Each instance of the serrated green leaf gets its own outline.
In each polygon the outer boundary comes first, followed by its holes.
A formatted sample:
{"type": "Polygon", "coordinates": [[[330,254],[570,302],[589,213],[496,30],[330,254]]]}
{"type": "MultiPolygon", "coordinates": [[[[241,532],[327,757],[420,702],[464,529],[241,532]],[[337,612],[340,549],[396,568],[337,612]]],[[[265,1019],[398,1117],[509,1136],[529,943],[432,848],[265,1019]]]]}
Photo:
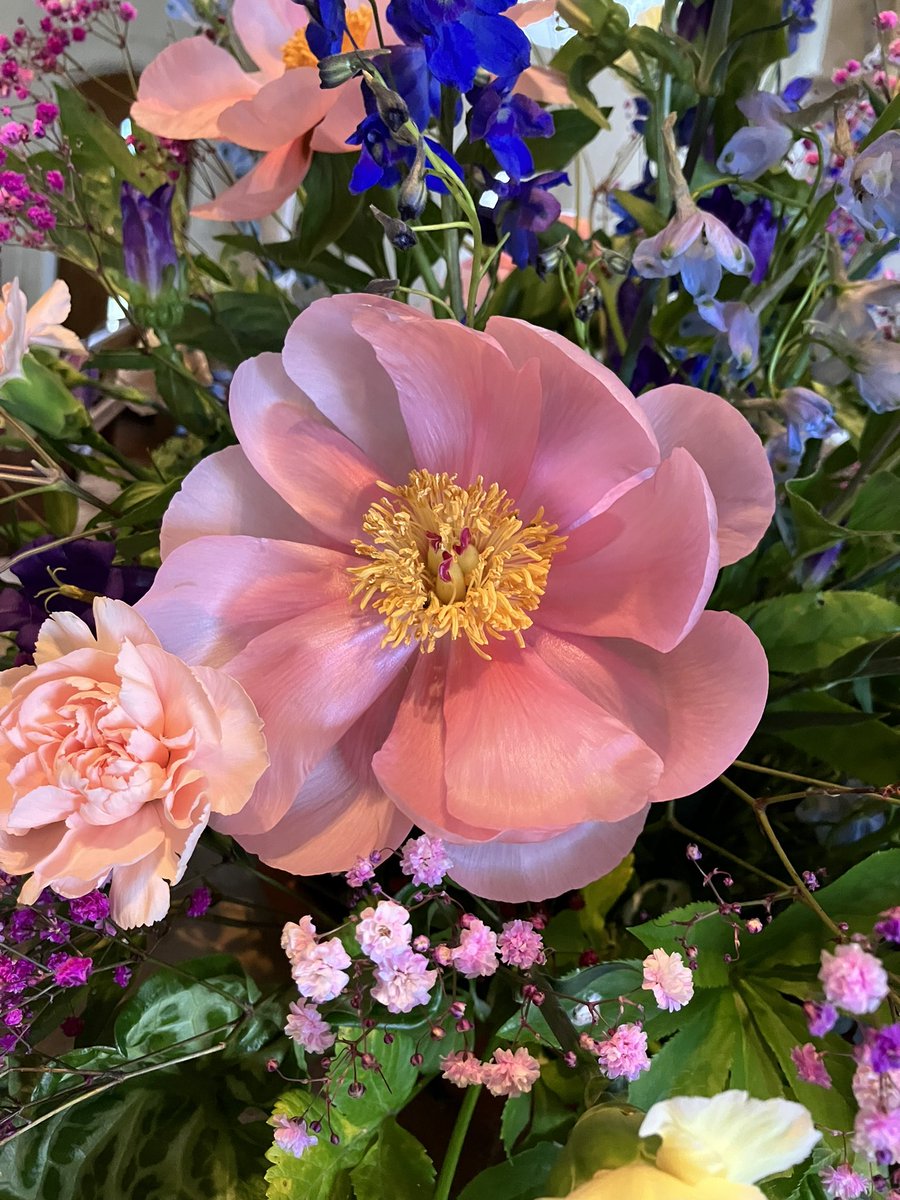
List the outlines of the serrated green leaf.
{"type": "Polygon", "coordinates": [[[458,1200],[517,1200],[533,1200],[546,1194],[545,1187],[546,1180],[561,1148],[551,1143],[544,1142],[515,1156],[503,1164],[485,1170],[467,1185],[459,1195],[458,1200]]]}
{"type": "Polygon", "coordinates": [[[860,645],[900,629],[900,605],[871,593],[845,591],[813,594],[807,593],[775,597],[744,608],[740,614],[751,626],[764,645],[773,672],[802,673],[824,667],[860,645]]]}
{"type": "Polygon", "coordinates": [[[409,1132],[397,1125],[396,1120],[388,1119],[383,1122],[376,1140],[350,1175],[357,1200],[427,1200],[432,1196],[435,1173],[434,1165],[420,1142],[409,1132]]]}
{"type": "Polygon", "coordinates": [[[731,989],[722,987],[699,991],[681,1013],[681,1026],[652,1057],[650,1069],[644,1072],[629,1086],[629,1098],[644,1111],[657,1101],[675,1095],[712,1095],[724,1089],[732,1060],[734,1044],[738,1034],[738,1022],[731,989]]]}
{"type": "Polygon", "coordinates": [[[669,953],[677,952],[684,955],[684,947],[680,938],[697,947],[697,969],[694,973],[695,987],[723,987],[729,982],[729,968],[724,955],[734,953],[734,935],[732,925],[718,913],[717,906],[704,902],[675,909],[654,920],[639,926],[631,927],[629,931],[650,950],[660,948],[669,953]]]}

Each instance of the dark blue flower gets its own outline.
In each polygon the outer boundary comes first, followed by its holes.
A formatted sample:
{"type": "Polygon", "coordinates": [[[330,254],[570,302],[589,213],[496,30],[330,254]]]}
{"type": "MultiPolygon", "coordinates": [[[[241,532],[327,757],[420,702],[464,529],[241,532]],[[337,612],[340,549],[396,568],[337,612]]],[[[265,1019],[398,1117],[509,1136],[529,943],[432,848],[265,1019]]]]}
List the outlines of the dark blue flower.
{"type": "Polygon", "coordinates": [[[531,153],[523,138],[550,137],[554,134],[553,117],[535,101],[521,94],[512,94],[512,83],[498,80],[472,91],[468,98],[472,106],[470,126],[470,136],[473,141],[484,140],[492,151],[499,165],[516,181],[534,171],[534,161],[531,153]]]}
{"type": "Polygon", "coordinates": [[[314,55],[319,59],[341,52],[346,26],[345,0],[293,0],[306,8],[309,14],[309,20],[305,30],[307,44],[314,55]]]}
{"type": "Polygon", "coordinates": [[[694,0],[688,0],[680,5],[676,29],[679,36],[689,41],[693,41],[700,33],[705,33],[708,28],[714,5],[715,0],[703,0],[695,5],[694,0]]]}
{"type": "Polygon", "coordinates": [[[816,22],[812,19],[816,0],[783,0],[782,13],[782,19],[789,22],[787,29],[789,53],[794,53],[799,43],[800,36],[813,31],[816,27],[816,22]]]}
{"type": "Polygon", "coordinates": [[[123,253],[125,272],[132,281],[142,286],[150,297],[156,297],[163,288],[165,268],[177,266],[178,258],[174,242],[171,211],[175,192],[174,184],[165,184],[158,188],[148,197],[129,182],[123,182],[120,195],[123,253]]]}
{"type": "Polygon", "coordinates": [[[800,108],[800,103],[809,91],[812,85],[812,77],[798,76],[787,84],[782,93],[782,97],[793,112],[800,108]]]}
{"type": "Polygon", "coordinates": [[[569,183],[569,177],[563,172],[547,172],[522,181],[503,181],[483,173],[483,179],[486,190],[479,203],[479,212],[486,242],[494,245],[506,234],[504,249],[521,270],[534,261],[539,251],[538,233],[544,232],[558,220],[561,212],[561,203],[549,192],[550,188],[569,183]],[[485,203],[489,198],[495,200],[493,209],[485,203]]]}
{"type": "Polygon", "coordinates": [[[405,43],[424,47],[430,69],[439,82],[463,91],[471,90],[479,65],[503,79],[516,77],[529,66],[530,44],[524,32],[511,20],[500,13],[510,7],[509,0],[391,0],[387,10],[388,20],[405,43]]]}
{"type": "MultiPolygon", "coordinates": [[[[78,539],[30,556],[19,563],[13,570],[22,587],[7,586],[0,589],[0,630],[13,633],[20,654],[18,662],[25,662],[33,652],[39,630],[49,613],[64,611],[73,612],[93,628],[92,603],[84,598],[84,593],[107,596],[133,604],[143,596],[154,580],[154,569],[135,566],[112,566],[116,548],[113,543],[86,539],[78,539]]],[[[25,545],[25,550],[54,540],[47,535],[25,545]]]]}

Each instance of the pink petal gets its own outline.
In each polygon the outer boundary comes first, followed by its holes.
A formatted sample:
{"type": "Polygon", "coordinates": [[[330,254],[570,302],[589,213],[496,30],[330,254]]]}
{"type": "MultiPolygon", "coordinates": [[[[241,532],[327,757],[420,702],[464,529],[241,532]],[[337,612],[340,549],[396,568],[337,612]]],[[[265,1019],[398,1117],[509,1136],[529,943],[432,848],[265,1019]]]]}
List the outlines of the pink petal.
{"type": "Polygon", "coordinates": [[[567,76],[562,72],[550,67],[534,66],[525,70],[519,77],[515,86],[515,91],[541,103],[558,106],[572,106],[572,101],[568,89],[567,76]]]}
{"type": "Polygon", "coordinates": [[[557,0],[521,0],[513,9],[506,14],[520,27],[525,27],[554,16],[557,10],[557,0]]]}
{"type": "Polygon", "coordinates": [[[527,513],[543,505],[549,519],[566,528],[600,505],[607,508],[617,494],[635,484],[641,473],[656,467],[660,460],[655,439],[639,407],[613,374],[576,349],[567,340],[512,318],[492,318],[487,329],[518,367],[534,357],[539,360],[543,400],[537,448],[526,488],[517,498],[527,513]]]}
{"type": "MultiPolygon", "coordinates": [[[[24,834],[10,835],[0,832],[0,868],[12,875],[23,875],[33,871],[39,862],[52,854],[68,831],[64,825],[55,823],[44,827],[34,829],[24,834]]],[[[24,885],[19,897],[19,903],[34,903],[45,885],[45,881],[39,877],[33,882],[30,878],[24,885]]]]}
{"type": "Polygon", "coordinates": [[[718,533],[722,566],[737,561],[754,549],[771,521],[775,502],[773,476],[760,439],[744,417],[721,397],[686,386],[674,384],[647,392],[639,397],[639,402],[652,423],[664,456],[677,446],[684,446],[702,467],[714,495],[718,513],[718,533]]]}
{"type": "Polygon", "coordinates": [[[281,51],[298,30],[305,27],[308,17],[305,7],[287,0],[234,0],[231,16],[234,29],[247,52],[254,62],[270,76],[278,76],[286,70],[281,51]]]}
{"type": "MultiPolygon", "coordinates": [[[[409,832],[412,823],[385,795],[372,770],[372,758],[388,734],[406,681],[402,677],[395,681],[310,773],[290,809],[273,829],[260,835],[244,835],[239,839],[243,847],[270,865],[300,875],[348,870],[358,858],[377,850],[396,848],[409,832]]],[[[227,821],[216,825],[227,830],[227,821]]]]}
{"type": "Polygon", "coordinates": [[[501,830],[534,829],[559,830],[583,821],[619,820],[641,810],[663,767],[658,757],[635,733],[549,669],[532,647],[520,649],[511,641],[490,645],[494,660],[488,663],[459,641],[451,647],[445,695],[447,808],[454,816],[473,825],[501,830]]]}
{"type": "Polygon", "coordinates": [[[518,499],[534,454],[540,415],[540,395],[536,366],[530,363],[517,370],[492,338],[450,321],[438,325],[397,308],[367,308],[355,315],[352,326],[372,344],[378,360],[395,384],[416,464],[430,471],[456,473],[464,487],[481,475],[488,484],[496,482],[518,499]]]}
{"type": "Polygon", "coordinates": [[[377,486],[379,469],[341,433],[327,426],[306,395],[286,376],[278,355],[263,355],[242,364],[235,374],[230,393],[230,409],[235,431],[253,468],[294,510],[340,544],[348,547],[353,538],[360,536],[362,519],[369,505],[383,493],[377,486]]]}
{"type": "Polygon", "coordinates": [[[35,665],[41,665],[55,660],[77,650],[96,650],[96,640],[94,634],[86,623],[74,614],[62,611],[54,614],[41,624],[35,648],[34,657],[35,665]]]}
{"type": "Polygon", "coordinates": [[[132,120],[139,126],[158,136],[186,140],[220,137],[219,118],[235,102],[252,97],[259,89],[259,82],[242,70],[232,55],[201,35],[177,42],[163,50],[144,70],[140,78],[137,99],[131,109],[132,120]]]}
{"type": "Polygon", "coordinates": [[[313,132],[312,145],[313,150],[334,153],[358,152],[358,147],[347,145],[347,140],[366,115],[360,87],[354,84],[349,84],[338,89],[334,95],[334,102],[313,132]]]}
{"type": "Polygon", "coordinates": [[[632,638],[662,651],[673,648],[697,622],[714,585],[719,564],[716,537],[716,508],[702,470],[685,450],[676,449],[655,474],[621,497],[611,508],[578,527],[551,566],[547,590],[537,615],[538,623],[549,628],[597,636],[632,638]]]}
{"type": "Polygon", "coordinates": [[[93,612],[95,622],[97,646],[102,651],[116,654],[126,640],[136,645],[158,645],[158,639],[145,620],[135,608],[122,601],[98,596],[94,601],[93,612]]]}
{"type": "Polygon", "coordinates": [[[191,762],[206,775],[209,785],[209,802],[213,813],[235,814],[247,803],[259,778],[267,768],[269,762],[261,721],[255,707],[242,687],[224,672],[196,665],[190,672],[199,682],[211,702],[220,731],[220,737],[199,747],[191,762]]]}
{"type": "Polygon", "coordinates": [[[284,369],[293,381],[334,426],[372,459],[384,480],[403,483],[414,465],[394,383],[378,361],[373,347],[353,328],[353,315],[366,308],[386,312],[399,311],[402,320],[412,313],[412,319],[427,319],[395,301],[372,296],[338,295],[316,301],[304,310],[288,331],[283,356],[284,369]]]}
{"type": "Polygon", "coordinates": [[[166,649],[189,663],[219,667],[236,656],[255,638],[319,606],[346,600],[349,584],[347,568],[355,564],[356,558],[327,549],[261,538],[230,536],[199,538],[173,551],[165,560],[149,593],[138,602],[138,610],[159,635],[166,649]]]}
{"type": "Polygon", "coordinates": [[[242,534],[312,544],[324,544],[326,540],[322,534],[300,516],[267,485],[252,467],[240,446],[231,446],[200,461],[187,476],[164,515],[161,534],[161,554],[164,559],[181,544],[209,535],[242,534]]]}
{"type": "Polygon", "coordinates": [[[230,222],[251,221],[271,215],[288,199],[293,196],[305,177],[311,162],[310,138],[306,136],[290,142],[278,149],[270,152],[244,177],[213,200],[197,206],[192,211],[192,215],[200,218],[230,222]]]}
{"type": "Polygon", "coordinates": [[[567,637],[540,633],[535,648],[553,670],[637,732],[663,759],[664,772],[648,798],[657,802],[691,794],[708,784],[732,763],[745,746],[762,716],[768,688],[768,669],[764,651],[755,635],[745,623],[731,613],[705,612],[686,638],[666,655],[634,642],[567,637]]]}
{"type": "Polygon", "coordinates": [[[68,285],[62,280],[57,279],[50,287],[28,310],[26,318],[26,327],[29,343],[33,342],[50,327],[62,325],[69,315],[71,308],[71,295],[68,285]]]}
{"type": "Polygon", "coordinates": [[[256,151],[273,151],[309,133],[322,119],[334,103],[336,93],[320,87],[318,70],[314,68],[296,68],[265,84],[252,98],[235,103],[222,116],[219,122],[220,135],[239,145],[256,151]]]}
{"type": "Polygon", "coordinates": [[[509,842],[502,838],[483,844],[464,844],[448,843],[448,853],[453,863],[450,873],[451,878],[462,887],[486,899],[515,903],[542,900],[586,885],[612,870],[629,853],[644,825],[646,808],[620,821],[586,823],[536,842],[522,843],[509,842]]]}
{"type": "Polygon", "coordinates": [[[258,834],[270,829],[285,815],[312,770],[372,704],[376,702],[403,667],[414,650],[381,648],[384,631],[382,620],[360,610],[356,601],[349,600],[350,581],[345,577],[343,598],[324,603],[255,638],[225,669],[246,689],[263,719],[271,766],[259,783],[249,804],[227,823],[229,834],[258,834]]]}
{"type": "Polygon", "coordinates": [[[148,856],[131,865],[118,867],[113,873],[109,894],[110,902],[110,914],[114,922],[124,929],[148,926],[164,918],[170,907],[170,888],[159,873],[162,855],[162,849],[156,854],[148,856]]]}
{"type": "Polygon", "coordinates": [[[13,806],[6,818],[5,830],[15,833],[26,833],[30,830],[62,821],[78,808],[80,801],[73,792],[57,787],[48,785],[36,788],[15,801],[13,806]]]}

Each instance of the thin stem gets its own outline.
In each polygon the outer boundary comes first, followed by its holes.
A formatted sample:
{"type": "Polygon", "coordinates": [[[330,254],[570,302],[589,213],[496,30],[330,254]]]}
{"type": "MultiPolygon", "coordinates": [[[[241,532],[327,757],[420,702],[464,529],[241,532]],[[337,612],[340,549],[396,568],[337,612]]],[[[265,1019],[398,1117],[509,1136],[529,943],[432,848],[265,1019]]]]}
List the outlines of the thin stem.
{"type": "Polygon", "coordinates": [[[760,826],[795,885],[799,898],[829,929],[838,941],[842,941],[844,936],[837,924],[833,921],[814,897],[798,872],[781,844],[767,815],[764,803],[757,800],[723,775],[719,777],[721,783],[747,803],[752,808],[760,826]]]}
{"type": "Polygon", "coordinates": [[[680,822],[674,814],[674,801],[669,805],[668,822],[672,829],[693,841],[703,845],[718,854],[729,859],[736,864],[781,889],[788,889],[789,885],[764,871],[707,838],[689,829],[680,822]]]}
{"type": "Polygon", "coordinates": [[[475,1085],[468,1088],[457,1116],[434,1192],[433,1200],[449,1200],[450,1191],[467,1134],[481,1090],[481,1085],[475,1085]]]}
{"type": "MultiPolygon", "coordinates": [[[[463,298],[460,257],[460,239],[459,230],[455,227],[456,207],[453,195],[449,191],[441,197],[441,211],[442,221],[448,226],[444,231],[444,250],[447,267],[447,275],[450,307],[457,318],[461,320],[465,311],[463,298]]],[[[440,123],[441,143],[449,153],[453,154],[453,137],[455,122],[457,95],[454,89],[444,86],[442,90],[440,123]]]]}
{"type": "Polygon", "coordinates": [[[455,314],[448,303],[444,300],[432,293],[424,290],[399,285],[393,290],[403,294],[420,296],[426,298],[431,301],[432,305],[436,305],[442,307],[450,317],[455,317],[455,314]]]}
{"type": "Polygon", "coordinates": [[[855,792],[857,789],[816,778],[753,764],[736,758],[732,766],[745,770],[795,782],[804,783],[821,788],[829,792],[855,792]]]}

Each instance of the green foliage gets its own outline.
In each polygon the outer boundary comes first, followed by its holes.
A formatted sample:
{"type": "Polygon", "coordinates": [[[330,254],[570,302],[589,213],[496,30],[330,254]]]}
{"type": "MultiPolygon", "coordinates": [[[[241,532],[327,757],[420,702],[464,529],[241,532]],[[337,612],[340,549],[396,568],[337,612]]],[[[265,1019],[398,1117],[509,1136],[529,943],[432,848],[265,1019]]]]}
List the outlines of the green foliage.
{"type": "Polygon", "coordinates": [[[590,1109],[578,1119],[547,1180],[547,1196],[565,1196],[601,1170],[611,1170],[634,1161],[640,1155],[640,1140],[638,1134],[643,1114],[631,1108],[623,1108],[603,1104],[590,1109]]]}
{"type": "Polygon", "coordinates": [[[773,671],[792,674],[810,671],[825,667],[850,651],[900,628],[900,605],[871,593],[847,591],[781,596],[752,605],[741,613],[764,644],[773,671]]]}
{"type": "Polygon", "coordinates": [[[546,1194],[546,1180],[560,1151],[559,1147],[549,1142],[544,1142],[515,1156],[500,1165],[489,1168],[480,1174],[459,1193],[458,1200],[517,1200],[533,1200],[546,1194]]]}
{"type": "Polygon", "coordinates": [[[377,1137],[359,1164],[350,1174],[356,1200],[429,1200],[433,1192],[435,1169],[425,1150],[415,1137],[399,1126],[391,1117],[382,1123],[377,1137]]]}
{"type": "Polygon", "coordinates": [[[0,409],[34,429],[55,438],[73,440],[89,425],[89,419],[84,406],[64,384],[58,372],[45,365],[29,353],[22,361],[23,378],[7,380],[0,388],[0,409]]]}

